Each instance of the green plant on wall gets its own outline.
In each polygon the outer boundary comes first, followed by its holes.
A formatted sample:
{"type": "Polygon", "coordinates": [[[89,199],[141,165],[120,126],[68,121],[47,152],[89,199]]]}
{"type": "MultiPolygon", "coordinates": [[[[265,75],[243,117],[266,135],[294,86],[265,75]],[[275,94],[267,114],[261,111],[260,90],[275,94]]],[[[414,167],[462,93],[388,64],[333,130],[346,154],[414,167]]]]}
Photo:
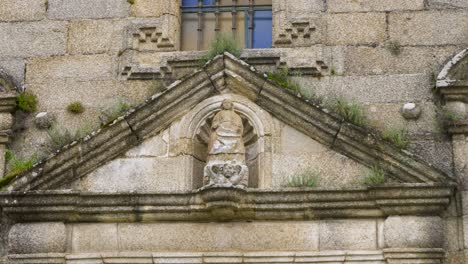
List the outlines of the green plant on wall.
{"type": "Polygon", "coordinates": [[[7,167],[9,172],[2,178],[0,180],[0,188],[4,187],[5,186],[18,175],[22,172],[30,168],[36,164],[37,160],[36,155],[32,155],[32,156],[27,158],[22,156],[18,156],[9,150],[7,150],[5,154],[5,158],[7,163],[7,167]]]}
{"type": "Polygon", "coordinates": [[[73,114],[80,114],[84,112],[85,111],[85,107],[84,106],[81,102],[77,101],[72,103],[67,106],[67,111],[73,114]]]}
{"type": "Polygon", "coordinates": [[[361,106],[354,102],[348,102],[346,99],[342,98],[338,98],[331,104],[331,108],[346,121],[361,127],[366,127],[368,123],[367,119],[361,106]]]}
{"type": "Polygon", "coordinates": [[[37,109],[37,105],[38,101],[36,96],[32,93],[28,92],[23,92],[25,93],[21,93],[16,99],[17,108],[20,110],[27,112],[35,112],[37,109]]]}
{"type": "Polygon", "coordinates": [[[203,65],[214,58],[218,55],[225,53],[223,52],[228,52],[235,56],[236,57],[240,57],[241,51],[241,49],[233,37],[227,35],[219,34],[213,41],[211,44],[209,49],[206,55],[202,57],[200,62],[202,66],[203,65]]]}
{"type": "Polygon", "coordinates": [[[267,78],[275,82],[281,86],[288,89],[296,92],[300,92],[301,90],[300,86],[296,81],[292,80],[290,75],[295,74],[296,76],[300,76],[299,75],[298,73],[291,73],[288,67],[281,67],[272,72],[268,73],[267,74],[267,78]]]}
{"type": "Polygon", "coordinates": [[[396,146],[401,149],[406,149],[408,146],[410,142],[407,131],[403,129],[390,129],[388,130],[387,130],[382,133],[382,137],[383,139],[391,142],[396,146]]]}
{"type": "Polygon", "coordinates": [[[311,170],[307,170],[289,177],[283,185],[283,187],[298,188],[312,188],[317,187],[319,180],[320,176],[319,173],[311,170]]]}
{"type": "Polygon", "coordinates": [[[386,180],[386,175],[384,170],[378,165],[375,165],[371,167],[368,173],[364,179],[362,183],[363,185],[368,186],[375,186],[384,184],[386,180]]]}

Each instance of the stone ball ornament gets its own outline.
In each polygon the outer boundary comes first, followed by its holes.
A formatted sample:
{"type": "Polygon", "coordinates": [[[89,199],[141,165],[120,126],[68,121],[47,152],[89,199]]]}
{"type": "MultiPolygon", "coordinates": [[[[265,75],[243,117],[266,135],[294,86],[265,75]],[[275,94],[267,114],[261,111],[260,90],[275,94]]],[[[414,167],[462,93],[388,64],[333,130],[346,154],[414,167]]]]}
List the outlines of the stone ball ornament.
{"type": "Polygon", "coordinates": [[[407,103],[402,106],[401,111],[402,116],[407,120],[415,120],[419,119],[420,116],[422,111],[420,107],[414,103],[407,103]]]}

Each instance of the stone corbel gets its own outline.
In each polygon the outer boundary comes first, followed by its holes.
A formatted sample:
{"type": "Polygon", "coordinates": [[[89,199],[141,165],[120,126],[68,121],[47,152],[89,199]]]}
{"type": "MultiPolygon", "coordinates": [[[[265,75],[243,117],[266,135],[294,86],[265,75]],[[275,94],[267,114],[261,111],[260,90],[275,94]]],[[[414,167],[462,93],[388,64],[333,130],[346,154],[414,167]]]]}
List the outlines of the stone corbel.
{"type": "Polygon", "coordinates": [[[0,69],[0,178],[4,176],[5,170],[5,157],[6,147],[10,140],[11,134],[11,130],[13,123],[13,117],[12,113],[15,111],[16,105],[17,90],[15,85],[11,78],[0,69]]]}

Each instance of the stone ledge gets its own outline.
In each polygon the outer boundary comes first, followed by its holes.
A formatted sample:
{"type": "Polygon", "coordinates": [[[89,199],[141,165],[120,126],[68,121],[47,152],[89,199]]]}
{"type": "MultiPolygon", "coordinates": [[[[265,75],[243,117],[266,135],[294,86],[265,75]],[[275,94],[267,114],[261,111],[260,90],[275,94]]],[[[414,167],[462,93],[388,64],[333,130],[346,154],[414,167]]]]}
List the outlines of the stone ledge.
{"type": "Polygon", "coordinates": [[[44,263],[128,263],[155,263],[166,264],[173,263],[180,264],[213,263],[286,263],[322,263],[327,262],[340,263],[344,262],[349,263],[370,263],[375,264],[386,263],[381,250],[370,250],[368,251],[321,251],[299,252],[291,251],[277,252],[279,251],[267,252],[174,252],[154,253],[150,252],[128,253],[113,252],[98,254],[100,253],[66,254],[37,254],[9,255],[8,259],[13,263],[44,263]],[[52,262],[41,262],[45,260],[49,260],[52,262]]]}
{"type": "Polygon", "coordinates": [[[131,222],[143,218],[146,222],[157,221],[255,220],[302,220],[332,218],[366,218],[384,217],[390,215],[440,215],[450,202],[454,187],[442,184],[402,184],[368,188],[335,190],[319,189],[297,189],[267,190],[249,189],[245,190],[233,189],[211,189],[186,192],[162,193],[85,193],[62,191],[6,192],[0,192],[0,206],[8,217],[20,222],[27,221],[106,222],[131,222]]]}

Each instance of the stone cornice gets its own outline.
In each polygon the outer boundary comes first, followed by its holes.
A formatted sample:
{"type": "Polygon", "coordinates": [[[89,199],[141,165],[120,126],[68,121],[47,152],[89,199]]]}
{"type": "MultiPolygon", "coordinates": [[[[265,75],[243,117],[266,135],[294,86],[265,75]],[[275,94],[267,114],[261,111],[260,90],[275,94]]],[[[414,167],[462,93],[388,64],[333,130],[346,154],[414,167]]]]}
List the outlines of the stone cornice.
{"type": "Polygon", "coordinates": [[[69,191],[0,192],[0,206],[4,214],[13,220],[18,222],[41,221],[87,222],[184,221],[203,221],[260,220],[300,220],[334,218],[364,218],[383,217],[391,215],[440,215],[449,203],[454,190],[453,186],[438,184],[400,184],[369,188],[335,190],[317,189],[284,189],[280,190],[238,189],[209,189],[186,192],[164,193],[84,193],[69,191]]]}

